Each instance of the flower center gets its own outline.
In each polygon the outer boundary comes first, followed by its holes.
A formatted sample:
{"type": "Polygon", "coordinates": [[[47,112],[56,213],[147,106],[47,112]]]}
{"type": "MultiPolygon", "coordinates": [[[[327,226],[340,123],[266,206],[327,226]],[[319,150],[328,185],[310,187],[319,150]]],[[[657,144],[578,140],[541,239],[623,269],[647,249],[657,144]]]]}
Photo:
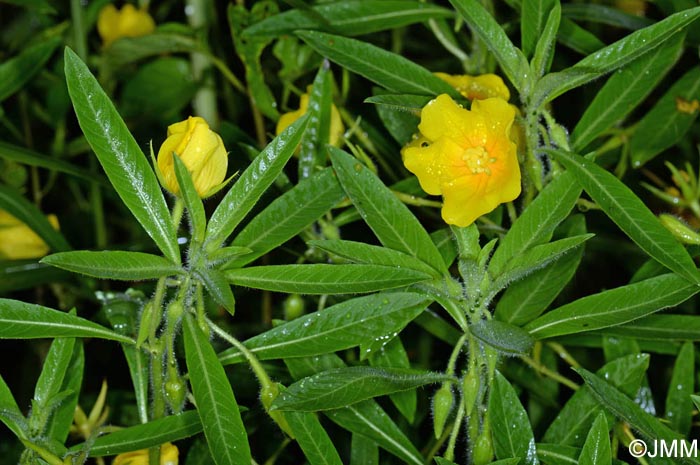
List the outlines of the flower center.
{"type": "Polygon", "coordinates": [[[472,147],[465,150],[462,156],[463,161],[465,162],[468,169],[474,174],[480,174],[484,173],[490,176],[491,171],[488,165],[495,163],[496,159],[490,157],[487,151],[481,146],[476,147],[472,147]]]}

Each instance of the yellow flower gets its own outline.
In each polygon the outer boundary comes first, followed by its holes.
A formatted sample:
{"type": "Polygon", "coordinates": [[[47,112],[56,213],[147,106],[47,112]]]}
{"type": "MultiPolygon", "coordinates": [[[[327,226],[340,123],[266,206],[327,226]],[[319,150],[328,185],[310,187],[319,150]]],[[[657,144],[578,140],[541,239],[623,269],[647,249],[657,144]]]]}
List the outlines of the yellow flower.
{"type": "Polygon", "coordinates": [[[102,39],[105,47],[110,45],[114,41],[123,37],[137,37],[151,34],[155,29],[155,23],[153,19],[146,10],[136,9],[132,4],[126,4],[121,10],[117,10],[113,4],[109,4],[102,8],[99,13],[97,23],[98,32],[102,39]]]}
{"type": "MultiPolygon", "coordinates": [[[[12,260],[38,258],[45,256],[49,251],[49,246],[31,229],[25,224],[4,210],[0,210],[0,259],[12,260]]],[[[56,229],[59,227],[58,220],[55,215],[48,215],[47,217],[52,226],[56,229]]]]}
{"type": "MultiPolygon", "coordinates": [[[[136,451],[130,452],[117,455],[111,465],[148,465],[149,463],[148,448],[136,451]]],[[[179,452],[176,446],[168,442],[161,446],[160,461],[160,465],[177,465],[178,463],[179,452]]]]}
{"type": "Polygon", "coordinates": [[[430,195],[443,195],[442,217],[447,223],[463,227],[470,225],[480,216],[490,212],[502,203],[514,200],[521,193],[520,174],[515,145],[509,136],[515,115],[515,108],[499,97],[473,101],[471,111],[458,106],[447,94],[442,94],[427,104],[421,111],[420,136],[401,151],[406,168],[417,176],[422,188],[430,195]]]}
{"type": "MultiPolygon", "coordinates": [[[[309,93],[301,94],[300,101],[300,105],[298,110],[286,113],[281,116],[277,124],[276,133],[278,135],[297,120],[305,114],[308,108],[309,98],[309,93]]],[[[340,146],[345,129],[339,112],[337,108],[334,104],[331,104],[331,117],[329,139],[329,143],[334,146],[340,146]]],[[[306,91],[311,92],[310,87],[306,91]]]]}
{"type": "Polygon", "coordinates": [[[200,197],[204,198],[216,192],[223,181],[226,174],[228,163],[228,156],[221,137],[210,129],[207,123],[202,117],[190,117],[186,120],[170,125],[167,132],[168,136],[159,149],[157,160],[161,181],[166,189],[177,196],[180,191],[174,168],[173,152],[178,155],[191,174],[195,188],[200,197]]]}
{"type": "Polygon", "coordinates": [[[501,98],[508,101],[510,97],[510,93],[508,88],[500,77],[494,74],[487,74],[475,76],[463,75],[451,75],[439,72],[434,74],[441,79],[453,87],[463,96],[469,100],[481,100],[489,98],[501,98]]]}

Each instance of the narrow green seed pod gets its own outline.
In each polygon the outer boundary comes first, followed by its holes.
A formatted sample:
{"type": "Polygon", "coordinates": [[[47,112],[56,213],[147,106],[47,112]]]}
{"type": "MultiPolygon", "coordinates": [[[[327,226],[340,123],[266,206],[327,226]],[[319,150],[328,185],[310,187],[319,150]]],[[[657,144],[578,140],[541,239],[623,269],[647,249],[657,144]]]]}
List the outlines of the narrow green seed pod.
{"type": "Polygon", "coordinates": [[[667,229],[678,239],[685,244],[700,245],[700,235],[679,219],[672,215],[668,214],[660,214],[659,218],[663,226],[667,229]]]}
{"type": "Polygon", "coordinates": [[[480,380],[479,375],[475,367],[472,367],[466,374],[463,379],[462,390],[463,388],[463,396],[465,407],[466,415],[471,416],[476,406],[476,401],[478,397],[480,385],[480,380]]]}
{"type": "Polygon", "coordinates": [[[481,432],[477,437],[472,450],[472,463],[475,465],[484,465],[492,462],[494,454],[492,434],[490,426],[490,421],[487,412],[484,418],[481,432]]]}
{"type": "Polygon", "coordinates": [[[146,340],[149,336],[152,323],[152,319],[154,310],[154,306],[152,301],[148,301],[145,305],[143,310],[141,316],[137,338],[136,347],[139,348],[146,340]]]}
{"type": "Polygon", "coordinates": [[[448,417],[452,410],[454,402],[454,396],[452,390],[452,384],[446,381],[435,393],[433,397],[433,419],[434,433],[437,440],[442,436],[448,417]]]}

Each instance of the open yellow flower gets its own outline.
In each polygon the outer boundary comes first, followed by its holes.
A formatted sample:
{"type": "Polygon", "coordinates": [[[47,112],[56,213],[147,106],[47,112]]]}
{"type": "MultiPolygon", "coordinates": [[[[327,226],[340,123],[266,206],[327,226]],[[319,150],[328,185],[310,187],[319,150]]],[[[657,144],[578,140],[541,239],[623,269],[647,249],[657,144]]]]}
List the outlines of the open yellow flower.
{"type": "Polygon", "coordinates": [[[446,94],[442,94],[427,104],[421,111],[420,136],[401,151],[406,168],[417,176],[422,188],[430,195],[443,195],[442,217],[449,224],[464,227],[470,225],[480,216],[490,212],[502,203],[514,200],[521,193],[520,174],[515,144],[509,136],[515,115],[515,109],[500,97],[473,101],[471,110],[463,109],[446,94]]]}
{"type": "MultiPolygon", "coordinates": [[[[45,256],[49,251],[49,246],[31,229],[25,224],[15,217],[4,210],[0,210],[0,259],[11,260],[38,258],[45,256]]],[[[59,227],[58,220],[55,215],[48,215],[47,217],[52,226],[56,229],[59,227]]]]}
{"type": "MultiPolygon", "coordinates": [[[[111,465],[148,465],[149,461],[148,448],[136,451],[130,452],[117,455],[111,465]]],[[[160,465],[178,465],[179,452],[177,447],[171,443],[167,442],[161,446],[160,459],[160,465]]]]}
{"type": "Polygon", "coordinates": [[[437,72],[435,75],[456,89],[463,96],[469,100],[481,100],[489,98],[501,98],[508,101],[510,97],[510,92],[500,76],[493,74],[487,74],[475,76],[465,75],[450,75],[445,73],[437,72]]]}
{"type": "Polygon", "coordinates": [[[97,24],[98,32],[103,41],[105,47],[109,46],[113,41],[123,37],[137,37],[150,34],[154,31],[156,26],[154,21],[147,11],[135,8],[132,4],[126,4],[121,10],[117,10],[113,4],[108,4],[100,10],[98,17],[97,24]]]}
{"type": "Polygon", "coordinates": [[[175,172],[174,166],[173,153],[178,155],[191,174],[195,188],[200,197],[205,198],[218,190],[224,180],[228,165],[228,156],[221,137],[210,129],[207,123],[202,117],[190,117],[186,120],[170,125],[167,132],[168,137],[160,147],[157,157],[157,163],[161,181],[164,187],[173,194],[178,195],[180,191],[175,172]]]}
{"type": "MultiPolygon", "coordinates": [[[[297,120],[303,116],[307,112],[309,100],[309,93],[301,94],[299,105],[299,109],[294,111],[283,114],[278,121],[276,128],[276,134],[278,135],[297,120]]],[[[331,103],[331,117],[329,139],[330,144],[337,147],[341,145],[342,138],[345,130],[339,111],[335,105],[331,103]]],[[[311,92],[310,88],[306,91],[311,92]]]]}

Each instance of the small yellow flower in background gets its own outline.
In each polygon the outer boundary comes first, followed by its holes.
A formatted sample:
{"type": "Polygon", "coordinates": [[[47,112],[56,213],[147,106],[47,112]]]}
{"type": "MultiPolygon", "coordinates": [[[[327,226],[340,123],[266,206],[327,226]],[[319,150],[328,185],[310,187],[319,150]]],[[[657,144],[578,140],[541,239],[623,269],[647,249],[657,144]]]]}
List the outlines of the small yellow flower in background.
{"type": "Polygon", "coordinates": [[[681,97],[676,97],[675,102],[677,111],[688,114],[692,115],[700,109],[700,100],[695,100],[689,101],[681,97]]]}
{"type": "Polygon", "coordinates": [[[510,92],[500,76],[493,74],[487,74],[475,76],[465,75],[450,75],[445,73],[437,72],[435,75],[456,89],[463,96],[469,100],[481,100],[489,98],[501,98],[508,101],[510,97],[510,92]]]}
{"type": "MultiPolygon", "coordinates": [[[[276,134],[278,135],[297,120],[303,116],[307,112],[309,100],[309,93],[301,94],[298,110],[286,113],[281,116],[276,127],[276,134]]],[[[337,147],[341,145],[342,138],[345,130],[340,114],[337,108],[334,104],[331,104],[331,116],[329,140],[330,144],[337,147]]],[[[311,92],[310,86],[306,92],[311,92]]]]}
{"type": "Polygon", "coordinates": [[[137,37],[152,34],[156,26],[154,21],[147,11],[135,8],[132,4],[126,4],[121,10],[117,10],[114,5],[110,4],[102,8],[99,13],[97,23],[98,32],[103,41],[105,47],[109,46],[113,41],[123,37],[137,37]]]}
{"type": "Polygon", "coordinates": [[[402,155],[406,168],[417,176],[422,188],[430,195],[443,195],[442,217],[447,223],[462,227],[468,226],[480,216],[490,212],[502,203],[514,200],[521,193],[520,174],[515,144],[509,136],[515,115],[515,108],[499,97],[473,101],[471,110],[463,109],[446,94],[442,94],[427,104],[421,112],[420,133],[417,139],[402,149],[402,155]]]}
{"type": "Polygon", "coordinates": [[[178,195],[180,191],[175,172],[174,166],[173,153],[178,155],[191,174],[195,188],[200,197],[205,198],[218,190],[224,180],[228,165],[228,156],[221,137],[210,129],[207,123],[202,117],[190,117],[186,120],[170,125],[167,132],[168,137],[160,147],[157,157],[157,164],[163,186],[173,194],[178,195]]]}
{"type": "MultiPolygon", "coordinates": [[[[111,465],[149,465],[149,461],[148,448],[136,451],[130,452],[117,455],[111,465]]],[[[161,446],[160,459],[160,465],[177,465],[178,463],[179,452],[176,446],[168,442],[161,446]]]]}
{"type": "MultiPolygon", "coordinates": [[[[15,217],[4,210],[0,210],[0,259],[11,260],[38,258],[45,256],[50,250],[48,245],[31,229],[25,224],[15,217]]],[[[52,214],[47,216],[48,220],[54,228],[58,230],[59,226],[58,220],[56,216],[52,214]]]]}

